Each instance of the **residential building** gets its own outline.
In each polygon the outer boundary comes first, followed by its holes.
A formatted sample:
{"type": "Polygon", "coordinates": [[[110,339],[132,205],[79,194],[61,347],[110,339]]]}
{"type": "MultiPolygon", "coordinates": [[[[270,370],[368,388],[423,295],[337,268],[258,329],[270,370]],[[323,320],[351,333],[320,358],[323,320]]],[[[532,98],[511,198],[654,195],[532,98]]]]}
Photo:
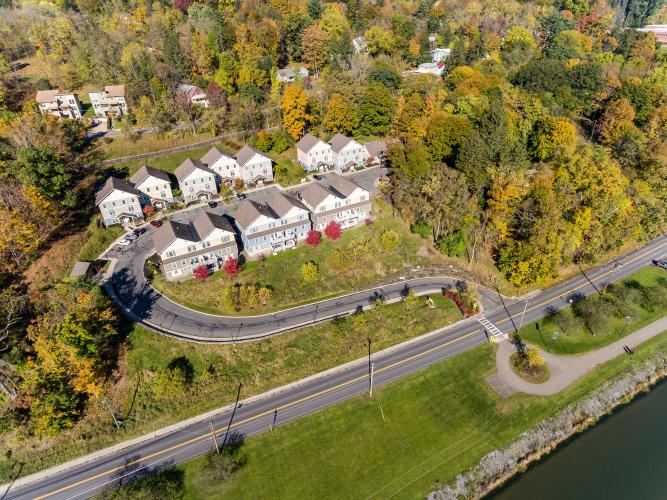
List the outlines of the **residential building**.
{"type": "Polygon", "coordinates": [[[105,86],[103,91],[94,92],[88,93],[95,113],[98,117],[120,117],[127,114],[128,110],[127,104],[125,98],[125,89],[124,85],[112,85],[105,86]]]}
{"type": "Polygon", "coordinates": [[[78,278],[83,277],[92,279],[100,273],[104,267],[103,262],[104,261],[97,260],[93,261],[77,261],[74,266],[70,274],[70,278],[78,278]]]}
{"type": "Polygon", "coordinates": [[[322,181],[310,183],[299,195],[300,200],[311,211],[310,216],[315,230],[322,231],[331,221],[335,221],[343,228],[353,227],[369,217],[371,208],[370,194],[367,190],[345,177],[334,174],[328,174],[322,181]]]}
{"type": "Polygon", "coordinates": [[[354,52],[358,54],[367,51],[367,43],[365,37],[361,36],[357,36],[359,37],[355,37],[352,41],[354,52]]]}
{"type": "Polygon", "coordinates": [[[42,90],[37,92],[36,97],[36,101],[41,114],[49,114],[58,118],[73,119],[80,119],[82,116],[82,109],[77,94],[61,92],[60,90],[55,89],[53,90],[42,90]]]}
{"type": "Polygon", "coordinates": [[[385,141],[373,141],[363,144],[364,148],[363,156],[365,166],[370,166],[381,165],[384,161],[386,153],[387,147],[385,141]]]}
{"type": "Polygon", "coordinates": [[[296,144],[297,156],[297,160],[306,171],[323,170],[333,165],[333,153],[331,145],[308,133],[301,138],[296,144]]]}
{"type": "Polygon", "coordinates": [[[205,265],[211,273],[222,267],[225,260],[229,258],[239,256],[233,227],[226,218],[203,211],[201,215],[193,222],[188,224],[176,222],[170,220],[157,229],[153,237],[155,253],[159,256],[161,263],[161,268],[167,280],[180,280],[192,277],[193,270],[200,266],[205,265]]]}
{"type": "Polygon", "coordinates": [[[282,193],[278,193],[265,203],[259,203],[249,200],[242,201],[235,214],[235,222],[241,234],[245,250],[250,256],[268,253],[275,253],[290,248],[294,248],[298,241],[305,239],[311,227],[308,210],[298,201],[282,193]]]}
{"type": "Polygon", "coordinates": [[[230,184],[237,178],[241,177],[240,169],[235,157],[213,146],[201,159],[201,163],[205,165],[210,169],[215,172],[221,183],[230,184]]]}
{"type": "Polygon", "coordinates": [[[442,76],[444,69],[444,65],[441,63],[423,63],[418,66],[418,68],[413,72],[421,74],[433,74],[437,76],[442,76]]]}
{"type": "Polygon", "coordinates": [[[437,64],[442,62],[451,55],[451,49],[447,48],[436,48],[430,52],[432,58],[432,62],[437,64]]]}
{"type": "Polygon", "coordinates": [[[183,198],[186,203],[207,200],[217,196],[217,189],[216,176],[215,172],[204,165],[200,161],[187,158],[178,166],[174,172],[179,184],[183,198]]]}
{"type": "Polygon", "coordinates": [[[300,67],[295,70],[294,68],[284,68],[278,70],[276,76],[277,80],[283,83],[291,83],[296,81],[297,76],[297,72],[300,78],[306,78],[309,76],[309,72],[307,68],[303,67],[300,67]]]}
{"type": "Polygon", "coordinates": [[[102,189],[97,192],[95,201],[102,215],[105,225],[108,226],[120,223],[124,225],[136,222],[138,219],[143,220],[142,203],[144,196],[142,192],[135,188],[133,184],[127,181],[113,177],[109,177],[102,189]]]}
{"type": "Polygon", "coordinates": [[[646,32],[650,32],[655,33],[656,38],[656,42],[662,46],[667,45],[667,24],[662,24],[660,25],[646,25],[641,28],[638,28],[637,31],[646,32]]]}
{"type": "Polygon", "coordinates": [[[193,104],[197,104],[203,106],[204,108],[208,108],[209,104],[205,91],[199,87],[193,85],[187,84],[180,84],[177,89],[176,92],[177,95],[183,95],[187,96],[193,104]]]}
{"type": "Polygon", "coordinates": [[[362,166],[364,161],[364,150],[363,146],[353,139],[338,133],[329,140],[333,154],[333,164],[338,172],[346,171],[353,167],[362,166]]]}
{"type": "Polygon", "coordinates": [[[143,205],[151,204],[158,209],[166,208],[173,203],[174,199],[171,187],[171,180],[167,172],[145,165],[144,165],[130,178],[130,182],[143,194],[143,205]]]}
{"type": "Polygon", "coordinates": [[[273,181],[273,175],[272,160],[262,152],[248,145],[245,145],[236,153],[235,158],[239,168],[240,176],[243,180],[245,184],[250,186],[259,185],[273,181]]]}

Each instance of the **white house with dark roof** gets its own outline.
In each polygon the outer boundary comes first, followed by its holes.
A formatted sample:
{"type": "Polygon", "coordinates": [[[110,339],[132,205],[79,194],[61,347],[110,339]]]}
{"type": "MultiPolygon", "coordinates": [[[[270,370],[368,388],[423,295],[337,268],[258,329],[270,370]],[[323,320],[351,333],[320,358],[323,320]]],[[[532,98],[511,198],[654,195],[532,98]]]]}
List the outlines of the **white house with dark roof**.
{"type": "Polygon", "coordinates": [[[130,182],[134,185],[135,188],[143,193],[143,204],[151,204],[156,208],[160,209],[165,208],[172,204],[174,200],[173,194],[171,188],[171,182],[168,172],[145,165],[144,165],[130,178],[130,182]]]}
{"type": "Polygon", "coordinates": [[[82,109],[77,94],[73,93],[62,92],[57,89],[52,90],[41,90],[36,93],[36,100],[40,113],[44,115],[48,114],[58,118],[73,119],[80,119],[82,116],[82,109]]]}
{"type": "Polygon", "coordinates": [[[307,132],[296,144],[297,156],[297,160],[306,171],[311,171],[325,169],[333,165],[333,153],[331,145],[323,141],[307,132]]]}
{"type": "Polygon", "coordinates": [[[230,184],[237,178],[239,178],[241,169],[240,169],[235,157],[214,146],[200,159],[201,163],[205,165],[210,169],[215,172],[221,183],[230,184]]]}
{"type": "Polygon", "coordinates": [[[226,259],[238,256],[238,248],[236,242],[234,228],[226,218],[203,211],[194,222],[187,224],[175,222],[170,220],[157,229],[153,237],[155,253],[159,256],[161,263],[161,268],[167,280],[173,281],[191,278],[194,269],[200,266],[205,265],[211,273],[221,268],[226,259]]]}
{"type": "Polygon", "coordinates": [[[385,141],[372,141],[363,144],[364,149],[363,154],[363,158],[366,166],[370,166],[379,165],[383,163],[386,156],[387,146],[385,141]]]}
{"type": "Polygon", "coordinates": [[[322,181],[310,183],[304,190],[299,193],[299,197],[302,202],[310,211],[310,216],[315,230],[322,231],[331,221],[335,221],[343,228],[349,228],[357,225],[362,221],[368,218],[371,210],[370,194],[367,190],[345,177],[333,173],[324,177],[322,181]]]}
{"type": "Polygon", "coordinates": [[[308,209],[294,198],[279,192],[265,203],[246,200],[239,205],[234,216],[236,225],[241,235],[245,251],[251,256],[269,253],[276,253],[296,246],[297,242],[306,238],[311,226],[308,209]]]}
{"type": "Polygon", "coordinates": [[[240,176],[243,180],[245,184],[251,186],[273,181],[273,177],[272,160],[262,152],[248,145],[245,145],[236,153],[235,158],[239,168],[240,176]]]}
{"type": "Polygon", "coordinates": [[[363,166],[364,158],[364,147],[352,138],[351,138],[338,133],[329,140],[333,154],[333,164],[338,172],[346,171],[357,166],[363,166]]]}
{"type": "Polygon", "coordinates": [[[282,83],[291,83],[296,81],[297,75],[302,78],[306,78],[309,76],[309,72],[307,68],[303,67],[296,68],[298,69],[291,68],[287,68],[279,69],[276,74],[276,79],[282,83]]]}
{"type": "Polygon", "coordinates": [[[183,198],[186,203],[197,201],[209,200],[217,195],[217,190],[216,173],[199,161],[188,158],[178,166],[174,172],[179,184],[183,198]]]}
{"type": "Polygon", "coordinates": [[[117,224],[128,224],[144,218],[142,213],[144,195],[130,182],[114,177],[109,177],[102,189],[97,192],[95,201],[102,215],[103,220],[106,226],[117,224]]]}
{"type": "Polygon", "coordinates": [[[124,85],[110,85],[104,87],[104,90],[96,92],[89,93],[90,100],[96,115],[101,117],[112,116],[119,117],[127,114],[128,108],[125,98],[125,89],[124,85]]]}
{"type": "Polygon", "coordinates": [[[199,87],[194,85],[186,84],[181,84],[177,87],[176,94],[179,95],[184,95],[190,100],[192,104],[196,104],[208,109],[209,103],[205,91],[199,87]]]}

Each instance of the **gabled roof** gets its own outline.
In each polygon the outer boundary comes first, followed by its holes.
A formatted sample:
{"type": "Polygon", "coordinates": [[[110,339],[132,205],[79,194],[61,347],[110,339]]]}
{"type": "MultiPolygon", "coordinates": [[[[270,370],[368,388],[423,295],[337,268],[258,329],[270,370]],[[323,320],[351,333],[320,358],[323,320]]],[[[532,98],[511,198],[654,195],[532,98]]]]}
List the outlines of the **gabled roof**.
{"type": "Polygon", "coordinates": [[[296,148],[304,152],[308,153],[314,146],[323,141],[309,133],[305,134],[296,144],[296,148]]]}
{"type": "Polygon", "coordinates": [[[352,194],[357,188],[363,188],[349,179],[345,177],[335,174],[330,174],[325,177],[323,181],[328,187],[328,189],[334,192],[334,194],[339,193],[342,198],[346,198],[352,194]]]}
{"type": "Polygon", "coordinates": [[[295,73],[293,69],[291,68],[282,68],[284,69],[279,69],[277,72],[279,76],[286,77],[294,77],[295,73]]]}
{"type": "Polygon", "coordinates": [[[265,154],[258,150],[246,144],[236,153],[236,160],[240,167],[244,166],[256,153],[264,157],[268,158],[265,154]]]}
{"type": "Polygon", "coordinates": [[[329,141],[330,146],[331,145],[333,150],[338,153],[354,139],[343,135],[337,132],[329,141]]]}
{"type": "Polygon", "coordinates": [[[124,85],[107,85],[109,86],[105,86],[104,90],[108,95],[110,97],[125,97],[125,89],[124,85]]]}
{"type": "Polygon", "coordinates": [[[214,145],[210,150],[205,153],[200,160],[203,165],[210,166],[218,160],[223,157],[233,158],[231,155],[219,149],[214,145]]]}
{"type": "Polygon", "coordinates": [[[177,167],[174,173],[179,182],[184,179],[192,172],[196,169],[200,169],[215,176],[215,173],[206,166],[202,164],[199,160],[195,160],[188,158],[177,167]]]}
{"type": "Polygon", "coordinates": [[[97,206],[110,194],[115,190],[119,190],[131,194],[138,196],[142,196],[143,194],[135,188],[133,184],[125,180],[122,180],[115,177],[109,177],[102,188],[96,193],[95,201],[97,206]]]}
{"type": "Polygon", "coordinates": [[[170,182],[170,179],[168,173],[162,170],[151,167],[147,165],[143,165],[131,178],[130,176],[130,181],[136,185],[141,184],[144,180],[150,176],[157,178],[166,182],[170,182]]]}
{"type": "Polygon", "coordinates": [[[385,141],[373,141],[364,144],[364,148],[365,147],[369,155],[374,157],[378,157],[385,153],[387,148],[385,141]]]}
{"type": "Polygon", "coordinates": [[[186,95],[190,98],[197,95],[205,95],[205,92],[199,87],[193,85],[187,84],[179,84],[176,93],[182,93],[186,95]]]}
{"type": "Polygon", "coordinates": [[[60,92],[57,88],[52,90],[41,90],[36,93],[36,103],[48,103],[54,101],[60,92]]]}
{"type": "Polygon", "coordinates": [[[153,236],[153,240],[156,253],[160,253],[163,251],[177,239],[181,239],[194,242],[198,241],[196,235],[193,235],[192,226],[190,225],[169,220],[159,228],[158,228],[153,236]]]}
{"type": "Polygon", "coordinates": [[[275,218],[272,212],[265,204],[261,204],[251,200],[244,200],[239,206],[234,214],[234,218],[242,229],[244,229],[248,227],[262,215],[272,218],[275,218]]]}
{"type": "Polygon", "coordinates": [[[270,199],[267,202],[268,207],[274,212],[277,218],[281,218],[287,214],[291,209],[295,207],[303,209],[305,208],[295,199],[280,192],[278,192],[270,199]]]}
{"type": "Polygon", "coordinates": [[[232,233],[234,233],[234,230],[231,225],[225,217],[213,214],[203,210],[202,212],[193,223],[193,225],[199,241],[203,240],[207,236],[216,228],[232,233]]]}
{"type": "Polygon", "coordinates": [[[327,188],[321,184],[316,182],[312,182],[299,194],[300,198],[306,202],[310,206],[314,209],[318,205],[329,195],[331,194],[327,188]]]}

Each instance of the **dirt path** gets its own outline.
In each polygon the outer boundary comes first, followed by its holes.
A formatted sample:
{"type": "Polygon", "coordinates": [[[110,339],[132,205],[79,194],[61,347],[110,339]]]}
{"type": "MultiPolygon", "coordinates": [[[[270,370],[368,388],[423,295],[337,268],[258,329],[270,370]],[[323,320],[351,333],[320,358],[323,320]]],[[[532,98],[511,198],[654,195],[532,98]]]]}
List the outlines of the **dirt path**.
{"type": "Polygon", "coordinates": [[[634,348],[640,344],[662,333],[667,331],[667,316],[658,320],[611,344],[590,353],[576,356],[558,356],[539,350],[550,369],[550,379],[541,384],[536,384],[525,381],[513,372],[510,365],[510,356],[515,350],[514,346],[508,341],[500,342],[496,357],[497,372],[490,381],[496,390],[504,397],[508,396],[516,392],[522,392],[533,395],[540,395],[544,396],[556,394],[598,366],[621,355],[626,355],[623,346],[634,348]]]}

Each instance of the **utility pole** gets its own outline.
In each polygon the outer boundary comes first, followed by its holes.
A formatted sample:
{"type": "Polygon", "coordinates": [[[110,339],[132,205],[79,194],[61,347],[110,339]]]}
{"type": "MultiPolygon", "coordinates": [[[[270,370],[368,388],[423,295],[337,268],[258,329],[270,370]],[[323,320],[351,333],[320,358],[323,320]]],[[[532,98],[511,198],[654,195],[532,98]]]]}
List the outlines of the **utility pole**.
{"type": "Polygon", "coordinates": [[[238,404],[240,397],[241,386],[242,386],[241,382],[239,382],[239,383],[236,400],[234,406],[232,413],[230,417],[229,423],[223,439],[222,448],[223,449],[224,449],[232,424],[234,416],[238,406],[238,404]]]}
{"type": "Polygon", "coordinates": [[[528,303],[528,299],[527,301],[526,299],[524,308],[519,325],[519,330],[522,326],[522,325],[527,308],[528,303]]]}
{"type": "Polygon", "coordinates": [[[372,398],[373,383],[374,369],[374,363],[371,363],[370,374],[369,394],[369,399],[372,398]]]}
{"type": "Polygon", "coordinates": [[[212,420],[213,419],[211,419],[210,423],[212,435],[215,444],[216,452],[219,456],[220,454],[220,450],[212,420]]]}

